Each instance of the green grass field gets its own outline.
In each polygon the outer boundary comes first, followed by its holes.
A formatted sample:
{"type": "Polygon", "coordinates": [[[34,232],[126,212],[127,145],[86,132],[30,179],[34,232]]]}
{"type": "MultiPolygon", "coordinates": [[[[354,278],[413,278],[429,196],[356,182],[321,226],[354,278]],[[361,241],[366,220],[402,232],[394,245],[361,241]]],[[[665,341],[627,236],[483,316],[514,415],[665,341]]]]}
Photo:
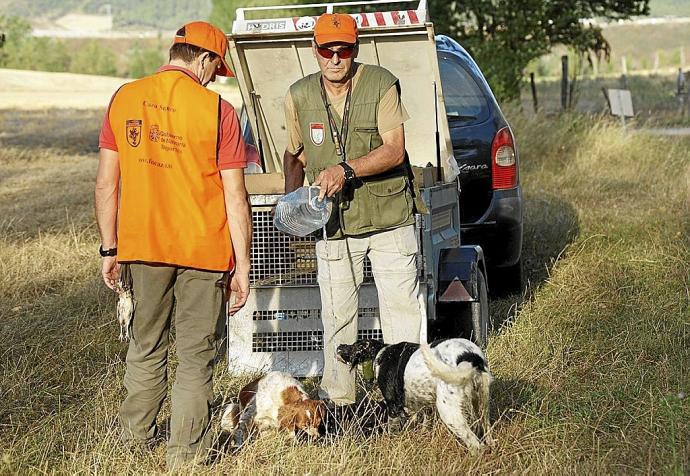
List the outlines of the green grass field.
{"type": "MultiPolygon", "coordinates": [[[[487,352],[496,381],[492,391],[492,419],[498,447],[473,457],[433,418],[397,434],[365,438],[354,430],[342,437],[311,444],[296,443],[282,435],[266,435],[237,454],[220,453],[215,464],[199,468],[199,474],[380,474],[535,473],[562,474],[641,473],[688,474],[690,467],[690,379],[690,270],[688,188],[690,181],[690,142],[686,139],[664,139],[622,130],[616,123],[587,116],[534,116],[511,112],[510,116],[521,152],[521,175],[525,196],[525,263],[528,286],[524,294],[492,302],[492,315],[497,324],[487,352]]],[[[125,345],[118,342],[113,297],[99,279],[97,251],[98,241],[92,210],[92,191],[97,161],[96,142],[102,111],[0,112],[0,449],[0,474],[149,474],[164,471],[164,446],[138,456],[118,446],[116,412],[122,398],[125,345]]],[[[242,382],[228,377],[220,366],[216,381],[218,398],[234,394],[242,382]]]]}

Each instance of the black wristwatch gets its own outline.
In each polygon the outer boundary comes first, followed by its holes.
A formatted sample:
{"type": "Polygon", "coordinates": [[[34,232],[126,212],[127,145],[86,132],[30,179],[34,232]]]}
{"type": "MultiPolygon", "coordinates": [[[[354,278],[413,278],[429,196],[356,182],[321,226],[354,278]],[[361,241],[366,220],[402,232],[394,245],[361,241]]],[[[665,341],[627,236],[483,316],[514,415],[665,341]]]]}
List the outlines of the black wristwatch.
{"type": "Polygon", "coordinates": [[[116,256],[117,254],[117,247],[104,250],[101,244],[99,247],[99,253],[101,257],[109,257],[116,256]]]}
{"type": "Polygon", "coordinates": [[[344,169],[344,173],[345,181],[349,183],[350,182],[356,178],[355,172],[354,171],[351,166],[344,161],[337,164],[339,165],[344,169]]]}

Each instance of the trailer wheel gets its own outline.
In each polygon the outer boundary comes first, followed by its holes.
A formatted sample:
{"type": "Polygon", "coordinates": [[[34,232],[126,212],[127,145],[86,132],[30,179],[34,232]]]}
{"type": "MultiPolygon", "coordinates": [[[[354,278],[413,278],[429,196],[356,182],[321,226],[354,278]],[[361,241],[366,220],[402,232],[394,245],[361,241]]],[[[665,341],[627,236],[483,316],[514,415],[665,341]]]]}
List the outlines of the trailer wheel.
{"type": "Polygon", "coordinates": [[[478,291],[479,301],[471,302],[471,340],[481,347],[485,347],[487,342],[489,321],[489,305],[488,290],[485,277],[483,272],[479,272],[478,277],[478,291]]]}

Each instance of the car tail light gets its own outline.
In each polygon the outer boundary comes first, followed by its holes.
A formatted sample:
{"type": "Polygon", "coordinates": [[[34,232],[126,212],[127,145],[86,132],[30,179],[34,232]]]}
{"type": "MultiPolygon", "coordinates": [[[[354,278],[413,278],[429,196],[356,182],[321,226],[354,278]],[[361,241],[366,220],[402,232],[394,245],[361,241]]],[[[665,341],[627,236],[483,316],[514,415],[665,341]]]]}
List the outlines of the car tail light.
{"type": "Polygon", "coordinates": [[[517,162],[513,137],[509,127],[504,127],[497,132],[492,143],[492,186],[493,190],[500,189],[514,188],[517,184],[517,162]]]}

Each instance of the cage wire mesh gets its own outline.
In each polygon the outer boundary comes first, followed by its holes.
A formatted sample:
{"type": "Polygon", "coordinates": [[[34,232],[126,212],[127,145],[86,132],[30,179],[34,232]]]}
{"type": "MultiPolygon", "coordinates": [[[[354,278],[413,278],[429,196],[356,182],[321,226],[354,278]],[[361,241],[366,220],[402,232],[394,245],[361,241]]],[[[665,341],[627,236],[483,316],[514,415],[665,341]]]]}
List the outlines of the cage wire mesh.
{"type": "MultiPolygon", "coordinates": [[[[273,217],[270,210],[259,210],[252,211],[253,229],[253,239],[251,251],[251,261],[250,282],[252,287],[317,285],[317,265],[315,247],[317,239],[316,234],[305,237],[296,237],[279,231],[273,225],[273,217]]],[[[252,313],[252,321],[303,321],[304,330],[295,331],[252,332],[252,352],[261,353],[323,351],[323,332],[320,325],[321,319],[321,311],[320,307],[297,309],[255,309],[252,313]]],[[[358,319],[377,319],[379,315],[378,307],[359,308],[358,319]]],[[[365,329],[358,330],[358,338],[383,339],[380,329],[365,329]]],[[[364,282],[374,282],[370,261],[367,257],[364,262],[364,282]]]]}
{"type": "MultiPolygon", "coordinates": [[[[273,219],[270,210],[256,210],[252,212],[253,228],[253,240],[251,250],[251,258],[250,283],[253,287],[284,285],[313,285],[317,283],[317,270],[315,244],[317,239],[315,235],[304,237],[295,237],[279,231],[273,225],[273,219]]],[[[370,261],[366,258],[364,264],[364,282],[373,282],[373,277],[370,261]]]]}
{"type": "MultiPolygon", "coordinates": [[[[323,332],[319,327],[321,313],[320,309],[301,309],[299,310],[278,310],[254,311],[254,320],[276,320],[281,321],[291,319],[311,319],[312,323],[304,323],[314,328],[297,331],[255,332],[252,335],[252,352],[275,352],[298,351],[323,351],[323,332]]],[[[358,339],[368,339],[383,340],[381,329],[359,328],[358,333],[358,339]]],[[[360,308],[358,312],[358,319],[377,319],[379,315],[377,308],[360,308]]]]}

